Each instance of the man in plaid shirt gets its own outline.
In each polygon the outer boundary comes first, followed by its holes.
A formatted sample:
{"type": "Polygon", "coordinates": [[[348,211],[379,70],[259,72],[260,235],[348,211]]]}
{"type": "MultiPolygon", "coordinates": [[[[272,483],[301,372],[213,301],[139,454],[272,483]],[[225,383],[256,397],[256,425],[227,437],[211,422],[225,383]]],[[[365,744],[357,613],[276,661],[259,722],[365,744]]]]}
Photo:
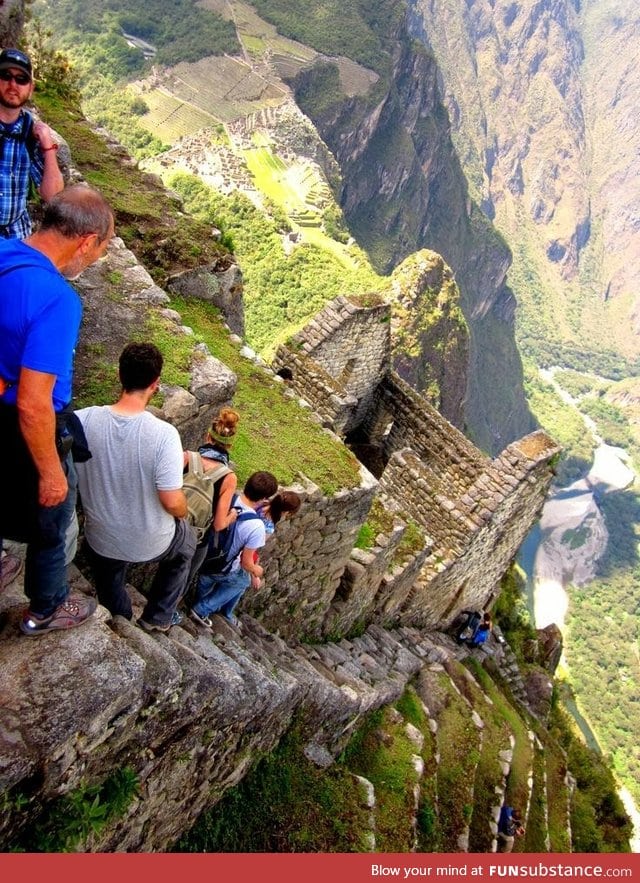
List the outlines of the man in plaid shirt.
{"type": "Polygon", "coordinates": [[[31,114],[23,108],[31,98],[34,88],[31,61],[26,54],[16,48],[4,48],[0,54],[0,237],[25,239],[31,232],[31,222],[27,209],[30,180],[34,183],[43,200],[47,201],[64,188],[64,183],[57,161],[56,152],[58,146],[53,140],[50,128],[41,121],[35,122],[31,114]]]}

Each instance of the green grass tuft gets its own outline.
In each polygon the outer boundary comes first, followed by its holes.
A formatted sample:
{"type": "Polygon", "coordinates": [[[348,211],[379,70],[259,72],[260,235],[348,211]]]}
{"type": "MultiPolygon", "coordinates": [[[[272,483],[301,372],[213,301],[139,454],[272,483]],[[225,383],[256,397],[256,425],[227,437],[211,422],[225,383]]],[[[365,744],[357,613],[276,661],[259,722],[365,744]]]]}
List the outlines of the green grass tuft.
{"type": "Polygon", "coordinates": [[[358,486],[360,479],[360,466],[353,454],[343,445],[337,442],[314,421],[308,411],[284,396],[284,388],[251,361],[240,356],[237,348],[231,341],[215,309],[201,301],[175,297],[171,306],[180,312],[185,323],[194,329],[197,338],[205,342],[211,353],[234,371],[239,379],[234,404],[242,416],[231,452],[241,482],[257,469],[273,472],[284,486],[300,481],[301,473],[319,486],[325,494],[331,494],[342,488],[358,486]]]}

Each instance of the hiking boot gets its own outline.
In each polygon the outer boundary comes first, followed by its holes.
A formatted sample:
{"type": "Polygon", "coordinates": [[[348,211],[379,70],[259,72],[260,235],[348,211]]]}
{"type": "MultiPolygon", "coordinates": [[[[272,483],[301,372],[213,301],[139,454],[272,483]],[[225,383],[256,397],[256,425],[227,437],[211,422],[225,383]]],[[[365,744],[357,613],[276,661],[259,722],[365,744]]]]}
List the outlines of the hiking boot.
{"type": "Polygon", "coordinates": [[[182,613],[176,610],[172,616],[171,622],[171,626],[176,626],[181,624],[184,618],[182,613]]]}
{"type": "Polygon", "coordinates": [[[149,623],[141,618],[137,618],[136,624],[146,632],[150,633],[154,632],[158,632],[167,633],[171,628],[173,623],[166,624],[162,624],[149,623]]]}
{"type": "Polygon", "coordinates": [[[190,618],[200,625],[208,629],[212,629],[212,622],[209,617],[206,616],[202,617],[196,612],[194,608],[191,608],[189,612],[190,618]]]}
{"type": "Polygon", "coordinates": [[[8,553],[1,558],[1,575],[0,588],[3,590],[9,586],[22,570],[24,560],[8,553]]]}
{"type": "Polygon", "coordinates": [[[230,625],[237,629],[241,628],[241,624],[238,618],[233,614],[229,614],[227,615],[223,615],[223,619],[230,625]]]}
{"type": "Polygon", "coordinates": [[[37,635],[48,631],[69,629],[80,625],[88,620],[96,610],[97,602],[94,598],[82,597],[68,597],[49,617],[41,617],[28,610],[26,610],[20,623],[20,630],[26,635],[37,635]]]}

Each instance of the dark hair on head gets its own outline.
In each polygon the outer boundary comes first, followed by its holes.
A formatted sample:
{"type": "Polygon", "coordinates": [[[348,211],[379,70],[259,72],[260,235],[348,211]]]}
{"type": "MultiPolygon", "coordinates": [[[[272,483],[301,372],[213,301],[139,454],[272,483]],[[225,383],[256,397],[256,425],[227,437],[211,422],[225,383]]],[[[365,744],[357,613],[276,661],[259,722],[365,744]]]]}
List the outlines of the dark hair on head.
{"type": "Polygon", "coordinates": [[[291,491],[282,491],[277,493],[271,500],[269,504],[269,515],[274,524],[278,523],[284,514],[288,513],[295,514],[299,509],[302,503],[300,496],[296,493],[291,491]]]}
{"type": "Polygon", "coordinates": [[[278,486],[278,482],[273,474],[263,471],[259,471],[252,474],[248,479],[244,487],[243,491],[246,497],[252,502],[256,502],[271,497],[277,490],[278,486]]]}
{"type": "Polygon", "coordinates": [[[119,359],[119,377],[124,391],[129,392],[147,389],[161,374],[164,358],[156,346],[150,343],[130,343],[123,350],[119,359]]]}
{"type": "Polygon", "coordinates": [[[54,230],[66,238],[73,238],[95,233],[99,242],[103,242],[109,235],[113,228],[114,219],[111,209],[99,192],[84,184],[77,184],[63,189],[45,204],[41,231],[54,230]]]}

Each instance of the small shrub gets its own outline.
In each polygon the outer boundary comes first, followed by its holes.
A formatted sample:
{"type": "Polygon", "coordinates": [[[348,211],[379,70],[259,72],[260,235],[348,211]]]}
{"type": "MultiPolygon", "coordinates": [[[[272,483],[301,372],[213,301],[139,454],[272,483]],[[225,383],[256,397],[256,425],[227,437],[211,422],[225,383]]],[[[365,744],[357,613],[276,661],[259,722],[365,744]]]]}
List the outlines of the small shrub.
{"type": "Polygon", "coordinates": [[[56,800],[46,809],[33,827],[23,835],[21,845],[29,851],[46,852],[65,852],[74,851],[85,843],[90,836],[99,834],[111,820],[122,817],[139,792],[138,778],[132,768],[125,767],[111,775],[99,785],[85,785],[56,800]]]}

